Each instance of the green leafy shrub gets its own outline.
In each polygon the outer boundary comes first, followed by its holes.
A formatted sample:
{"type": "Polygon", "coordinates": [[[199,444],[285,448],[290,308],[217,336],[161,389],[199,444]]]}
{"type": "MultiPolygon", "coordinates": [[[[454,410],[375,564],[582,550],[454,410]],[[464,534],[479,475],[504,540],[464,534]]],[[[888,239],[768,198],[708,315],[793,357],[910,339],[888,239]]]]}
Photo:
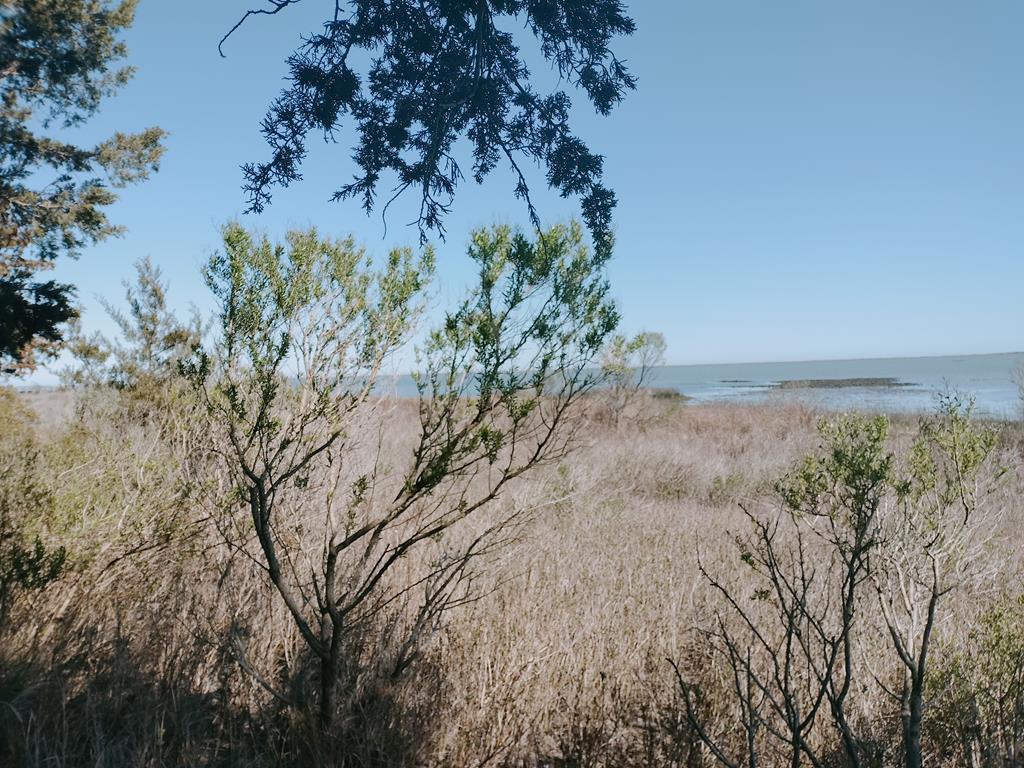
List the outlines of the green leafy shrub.
{"type": "Polygon", "coordinates": [[[944,648],[928,678],[928,689],[935,702],[928,733],[945,757],[988,766],[1018,766],[1024,755],[1024,595],[1013,597],[1005,595],[981,613],[971,631],[955,645],[944,648]]]}
{"type": "Polygon", "coordinates": [[[120,332],[112,339],[99,334],[84,335],[77,320],[72,323],[68,346],[75,363],[61,373],[65,384],[82,390],[117,389],[126,395],[120,403],[132,411],[133,418],[159,420],[169,412],[179,412],[189,405],[189,390],[180,377],[179,365],[202,340],[203,324],[195,311],[188,321],[180,321],[171,310],[167,298],[168,287],[159,269],[146,258],[136,262],[136,282],[124,282],[126,309],[122,310],[104,299],[102,304],[120,332]]]}
{"type": "MultiPolygon", "coordinates": [[[[951,594],[976,584],[990,529],[989,510],[981,503],[1003,471],[989,462],[997,437],[993,429],[972,419],[972,400],[952,393],[941,397],[935,415],[922,420],[908,447],[890,437],[890,421],[884,416],[842,415],[819,423],[822,444],[775,485],[782,508],[766,513],[744,509],[752,532],[736,538],[738,559],[749,569],[745,583],[700,570],[730,611],[731,622],[718,616],[716,624],[704,630],[709,644],[731,670],[735,683],[735,718],[745,732],[745,742],[737,744],[733,733],[710,736],[707,728],[721,728],[722,722],[707,723],[698,712],[697,687],[676,668],[687,719],[721,764],[738,765],[780,751],[791,765],[822,765],[827,751],[852,767],[893,760],[859,711],[857,697],[874,682],[899,712],[901,739],[890,748],[908,768],[920,768],[925,764],[926,684],[935,667],[936,626],[953,602],[951,594]],[[870,638],[880,636],[891,642],[888,653],[874,651],[871,664],[860,662],[870,638]],[[889,664],[888,683],[870,667],[889,664]]],[[[1010,658],[990,680],[1019,676],[1022,653],[997,620],[988,621],[993,656],[1010,658]]],[[[969,708],[979,713],[983,707],[974,701],[969,708]]],[[[956,679],[955,667],[945,676],[956,679]]]]}
{"type": "MultiPolygon", "coordinates": [[[[650,380],[654,368],[664,364],[667,346],[663,334],[655,332],[642,332],[631,338],[618,334],[612,336],[602,351],[601,370],[605,380],[605,386],[603,390],[607,418],[614,425],[619,425],[624,418],[639,421],[642,411],[638,406],[639,397],[650,380]]],[[[664,400],[664,389],[660,393],[664,400]]]]}
{"type": "Polygon", "coordinates": [[[53,507],[53,497],[45,476],[44,458],[34,433],[34,421],[29,411],[17,401],[17,395],[9,390],[0,390],[0,423],[4,424],[5,438],[0,444],[0,524],[0,632],[4,629],[9,608],[18,593],[42,589],[60,575],[66,560],[66,550],[61,546],[53,546],[46,543],[46,522],[53,507]]]}

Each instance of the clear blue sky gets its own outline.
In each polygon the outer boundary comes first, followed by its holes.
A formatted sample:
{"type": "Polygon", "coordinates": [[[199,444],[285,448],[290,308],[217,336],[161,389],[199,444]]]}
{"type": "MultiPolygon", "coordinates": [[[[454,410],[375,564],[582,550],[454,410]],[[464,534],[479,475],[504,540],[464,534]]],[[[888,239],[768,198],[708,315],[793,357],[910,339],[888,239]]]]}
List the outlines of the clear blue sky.
{"type": "MultiPolygon", "coordinates": [[[[1011,351],[1024,348],[1024,6],[1017,0],[873,0],[855,3],[713,0],[628,3],[639,31],[616,48],[639,78],[639,88],[608,119],[579,108],[577,130],[605,157],[608,180],[620,199],[616,218],[617,254],[610,273],[627,331],[660,330],[667,336],[671,363],[757,361],[1011,351]]],[[[138,76],[83,133],[90,136],[160,124],[171,133],[161,172],[148,183],[126,190],[112,217],[129,228],[125,237],[90,248],[78,262],[62,262],[56,276],[79,285],[86,329],[111,329],[94,297],[101,294],[118,300],[135,259],[148,254],[166,273],[176,305],[211,306],[197,270],[217,244],[219,226],[244,210],[239,164],[267,157],[257,124],[281,84],[286,54],[327,16],[325,0],[309,0],[274,18],[256,17],[227,43],[227,59],[217,56],[216,41],[248,5],[244,0],[143,2],[128,41],[138,76]]],[[[390,216],[387,237],[378,215],[368,219],[355,203],[330,204],[329,194],[350,175],[348,133],[339,144],[312,153],[304,182],[282,193],[262,216],[242,219],[277,235],[292,225],[316,224],[325,234],[354,234],[373,251],[416,242],[409,206],[390,216]]],[[[512,177],[500,168],[482,189],[468,182],[460,189],[439,256],[442,297],[452,298],[470,277],[463,246],[469,228],[493,222],[527,223],[525,211],[512,194],[512,177]]],[[[574,214],[575,204],[542,194],[541,211],[551,223],[574,214]]]]}

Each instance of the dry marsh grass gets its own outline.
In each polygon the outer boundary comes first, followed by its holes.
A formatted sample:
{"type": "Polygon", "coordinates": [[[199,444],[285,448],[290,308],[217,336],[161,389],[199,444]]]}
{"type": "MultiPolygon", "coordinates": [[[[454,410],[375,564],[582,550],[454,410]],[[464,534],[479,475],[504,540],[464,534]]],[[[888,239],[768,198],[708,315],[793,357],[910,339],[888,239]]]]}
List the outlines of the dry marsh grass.
{"type": "MultiPolygon", "coordinates": [[[[0,634],[0,763],[15,766],[259,766],[268,765],[627,766],[716,764],[686,720],[669,658],[701,682],[703,710],[722,739],[740,739],[727,669],[707,641],[706,630],[724,610],[699,570],[698,563],[743,589],[746,579],[733,542],[749,525],[740,508],[778,509],[772,483],[821,442],[815,426],[820,414],[797,407],[658,404],[642,425],[588,421],[570,458],[533,474],[452,535],[467,537],[513,510],[527,510],[513,536],[478,564],[471,597],[423,636],[419,660],[398,678],[387,673],[407,607],[362,630],[348,649],[345,715],[326,744],[310,711],[315,666],[251,550],[226,548],[202,499],[219,488],[186,457],[195,429],[187,409],[142,417],[109,391],[70,404],[67,393],[32,397],[38,419],[6,394],[3,460],[34,451],[45,504],[35,528],[47,546],[66,545],[69,565],[57,582],[15,598],[0,634]]],[[[948,600],[937,623],[936,680],[927,716],[929,765],[1013,765],[1014,755],[972,756],[956,726],[964,711],[956,681],[969,678],[972,691],[985,687],[963,664],[988,626],[988,611],[1023,594],[1019,533],[1024,516],[1021,426],[1002,425],[994,462],[1005,472],[986,500],[998,528],[984,551],[987,575],[948,600]]],[[[889,764],[898,761],[899,709],[867,675],[856,697],[855,718],[889,764]]],[[[881,682],[892,682],[898,671],[880,634],[862,644],[863,662],[881,682]]],[[[401,402],[383,413],[398,436],[385,447],[399,465],[415,413],[401,402]]],[[[1024,670],[1024,626],[1009,613],[1000,636],[1019,644],[1024,670]]],[[[892,444],[908,443],[914,420],[894,420],[892,444]]],[[[1010,703],[1024,713],[1024,691],[1003,687],[1010,703]]],[[[417,564],[412,561],[392,578],[413,579],[417,564]]],[[[824,727],[814,736],[824,745],[836,736],[824,727]]]]}

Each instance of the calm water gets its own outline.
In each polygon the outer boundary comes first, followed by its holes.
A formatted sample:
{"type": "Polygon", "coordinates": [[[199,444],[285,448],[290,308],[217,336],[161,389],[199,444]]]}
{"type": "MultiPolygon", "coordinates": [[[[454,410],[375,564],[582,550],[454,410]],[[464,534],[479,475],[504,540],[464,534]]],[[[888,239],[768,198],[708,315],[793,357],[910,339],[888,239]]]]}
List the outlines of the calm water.
{"type": "Polygon", "coordinates": [[[1014,371],[1024,364],[1024,353],[929,357],[716,365],[668,366],[655,370],[651,386],[676,390],[701,402],[801,402],[830,410],[861,410],[895,412],[923,412],[934,407],[936,394],[947,388],[974,395],[978,414],[996,417],[1019,417],[1021,412],[1018,390],[1013,378],[1014,371]],[[862,386],[827,389],[776,389],[773,385],[785,380],[831,379],[856,379],[892,378],[903,386],[892,387],[862,386]]]}
{"type": "MultiPolygon", "coordinates": [[[[655,369],[650,386],[679,391],[697,402],[731,402],[736,403],[801,402],[821,409],[913,413],[930,411],[935,407],[937,394],[947,389],[973,395],[976,401],[976,414],[999,418],[1020,418],[1021,402],[1013,376],[1016,369],[1024,364],[1024,353],[1005,354],[740,364],[667,366],[655,369]],[[894,379],[899,386],[857,386],[837,388],[778,389],[775,385],[782,381],[836,379],[884,379],[894,379]]],[[[402,376],[389,384],[401,396],[416,396],[416,390],[410,377],[402,376]]]]}

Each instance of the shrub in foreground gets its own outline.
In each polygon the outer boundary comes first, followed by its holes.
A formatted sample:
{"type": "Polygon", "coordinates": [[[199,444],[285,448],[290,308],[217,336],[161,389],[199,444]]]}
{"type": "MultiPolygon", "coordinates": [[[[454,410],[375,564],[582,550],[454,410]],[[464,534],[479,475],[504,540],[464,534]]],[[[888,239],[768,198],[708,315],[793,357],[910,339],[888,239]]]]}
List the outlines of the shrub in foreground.
{"type": "MultiPolygon", "coordinates": [[[[516,509],[464,540],[448,531],[498,498],[510,482],[567,452],[573,432],[572,411],[597,380],[591,364],[616,321],[599,260],[585,247],[581,228],[555,227],[533,241],[503,226],[474,232],[469,250],[480,279],[468,298],[430,335],[421,352],[419,428],[403,463],[388,465],[382,457],[387,435],[367,433],[368,418],[380,405],[377,390],[381,371],[415,331],[433,264],[429,249],[417,259],[409,250],[392,251],[383,269],[374,273],[352,241],[326,241],[314,231],[292,232],[282,246],[232,225],[225,230],[225,247],[209,264],[206,277],[219,303],[219,323],[213,348],[199,353],[184,367],[205,405],[210,427],[210,452],[226,470],[233,493],[213,512],[229,546],[261,558],[269,581],[291,616],[308,651],[316,659],[319,721],[325,732],[333,726],[339,709],[350,711],[376,676],[399,677],[417,656],[423,637],[435,632],[443,612],[472,598],[473,564],[503,540],[521,511],[516,509]],[[397,581],[394,575],[416,556],[416,572],[397,581]],[[259,553],[246,547],[254,533],[259,553]],[[361,639],[381,633],[369,648],[361,639]]],[[[263,681],[284,702],[294,698],[263,681]]]]}

